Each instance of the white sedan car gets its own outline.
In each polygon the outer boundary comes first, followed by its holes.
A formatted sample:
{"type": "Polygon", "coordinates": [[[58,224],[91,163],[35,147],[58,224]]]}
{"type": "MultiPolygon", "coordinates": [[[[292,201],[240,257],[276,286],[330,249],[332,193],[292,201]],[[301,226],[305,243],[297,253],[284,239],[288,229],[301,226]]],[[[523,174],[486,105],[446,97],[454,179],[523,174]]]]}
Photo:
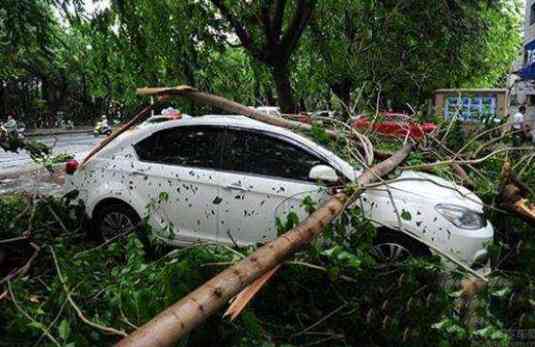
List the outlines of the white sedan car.
{"type": "MultiPolygon", "coordinates": [[[[307,196],[320,203],[329,197],[329,186],[355,180],[363,169],[354,167],[333,153],[310,140],[291,131],[252,120],[242,116],[223,116],[217,115],[182,119],[138,126],[117,137],[82,168],[77,170],[77,162],[69,162],[66,167],[65,192],[77,190],[97,233],[105,238],[113,237],[146,217],[157,235],[172,244],[183,245],[198,241],[210,241],[248,245],[273,239],[277,236],[276,217],[283,219],[292,211],[302,220],[308,215],[301,203],[307,196]]],[[[407,171],[393,182],[368,189],[358,203],[366,217],[379,226],[375,249],[379,256],[392,260],[409,255],[420,256],[432,253],[428,247],[403,233],[399,230],[413,234],[469,265],[483,262],[487,259],[486,243],[493,239],[493,226],[484,218],[481,200],[470,191],[435,176],[407,171]]]]}

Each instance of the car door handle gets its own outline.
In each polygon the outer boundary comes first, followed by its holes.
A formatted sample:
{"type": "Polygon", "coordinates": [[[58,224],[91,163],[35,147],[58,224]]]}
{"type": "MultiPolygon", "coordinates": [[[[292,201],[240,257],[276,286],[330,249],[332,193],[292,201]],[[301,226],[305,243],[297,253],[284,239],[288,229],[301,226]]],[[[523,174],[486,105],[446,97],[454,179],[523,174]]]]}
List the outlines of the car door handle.
{"type": "Polygon", "coordinates": [[[249,191],[248,189],[238,184],[231,184],[226,186],[225,185],[224,189],[229,190],[237,190],[245,192],[249,191]]]}
{"type": "Polygon", "coordinates": [[[131,174],[135,176],[146,176],[146,173],[143,171],[133,171],[131,174]]]}

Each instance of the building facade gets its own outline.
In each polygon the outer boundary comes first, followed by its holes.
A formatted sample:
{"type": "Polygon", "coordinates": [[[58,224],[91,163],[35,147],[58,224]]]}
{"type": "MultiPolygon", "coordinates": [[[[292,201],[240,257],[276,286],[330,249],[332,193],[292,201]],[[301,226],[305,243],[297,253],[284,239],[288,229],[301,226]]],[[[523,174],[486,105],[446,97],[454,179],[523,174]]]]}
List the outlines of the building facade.
{"type": "Polygon", "coordinates": [[[524,27],[524,43],[521,55],[513,68],[514,74],[510,76],[509,83],[511,108],[510,111],[515,113],[520,105],[526,105],[528,114],[535,114],[535,0],[526,0],[524,27]]]}

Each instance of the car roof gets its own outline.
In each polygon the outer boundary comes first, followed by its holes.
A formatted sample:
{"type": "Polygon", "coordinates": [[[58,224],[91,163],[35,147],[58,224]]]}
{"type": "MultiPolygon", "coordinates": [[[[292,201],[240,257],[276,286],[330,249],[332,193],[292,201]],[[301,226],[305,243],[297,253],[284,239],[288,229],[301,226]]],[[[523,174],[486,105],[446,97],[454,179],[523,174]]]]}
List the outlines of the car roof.
{"type": "Polygon", "coordinates": [[[248,117],[240,115],[203,115],[205,116],[177,119],[159,123],[147,124],[143,127],[137,127],[131,130],[129,136],[124,136],[131,139],[135,138],[135,142],[141,139],[149,136],[153,133],[160,130],[184,126],[208,125],[217,126],[233,126],[278,133],[284,135],[295,134],[283,128],[274,126],[263,122],[257,121],[248,117]]]}
{"type": "Polygon", "coordinates": [[[148,137],[154,133],[161,130],[185,126],[200,126],[204,125],[211,126],[219,126],[236,127],[261,131],[284,136],[298,142],[315,151],[330,161],[350,179],[354,179],[354,169],[346,162],[328,150],[313,141],[290,130],[258,121],[248,117],[240,115],[204,115],[204,116],[170,120],[165,122],[146,124],[132,128],[120,135],[109,144],[106,148],[101,151],[102,155],[115,152],[119,148],[134,144],[148,137]]]}

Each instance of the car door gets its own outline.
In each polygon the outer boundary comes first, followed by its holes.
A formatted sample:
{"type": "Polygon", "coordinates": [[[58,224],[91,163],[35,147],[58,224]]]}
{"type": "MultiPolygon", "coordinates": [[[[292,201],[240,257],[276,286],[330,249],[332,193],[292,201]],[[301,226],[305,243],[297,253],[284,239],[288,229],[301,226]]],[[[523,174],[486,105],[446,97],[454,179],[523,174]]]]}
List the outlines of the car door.
{"type": "Polygon", "coordinates": [[[327,196],[325,187],[309,180],[308,175],[311,168],[316,165],[326,163],[318,157],[286,139],[279,138],[274,134],[237,128],[229,128],[226,133],[223,160],[223,170],[220,177],[222,188],[220,192],[222,200],[220,206],[220,222],[218,240],[225,242],[233,242],[241,245],[265,241],[277,237],[276,219],[284,223],[292,211],[301,221],[309,215],[302,203],[307,196],[317,202],[323,201],[327,196]]]}
{"type": "Polygon", "coordinates": [[[182,126],[159,131],[135,145],[139,160],[136,164],[137,180],[136,188],[141,191],[149,205],[147,213],[152,217],[161,219],[152,222],[163,232],[163,236],[170,238],[178,243],[188,243],[201,240],[206,241],[216,241],[218,225],[218,209],[217,202],[219,191],[219,181],[218,171],[221,165],[221,146],[218,145],[223,129],[215,126],[182,126]]]}

